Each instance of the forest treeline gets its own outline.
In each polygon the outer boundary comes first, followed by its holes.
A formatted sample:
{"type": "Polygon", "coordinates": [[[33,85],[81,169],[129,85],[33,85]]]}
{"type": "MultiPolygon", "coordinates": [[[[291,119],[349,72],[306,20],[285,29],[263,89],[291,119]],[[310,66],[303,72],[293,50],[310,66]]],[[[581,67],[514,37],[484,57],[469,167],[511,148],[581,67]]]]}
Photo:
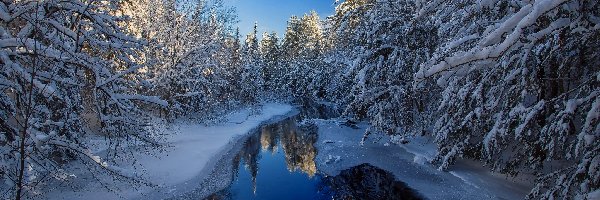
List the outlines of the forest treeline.
{"type": "Polygon", "coordinates": [[[160,146],[161,134],[152,131],[151,124],[156,117],[172,120],[183,117],[192,117],[202,121],[211,121],[234,109],[269,101],[297,102],[301,101],[328,102],[342,110],[345,117],[367,121],[371,124],[364,137],[375,134],[390,135],[396,142],[405,142],[416,136],[432,137],[438,147],[438,153],[432,162],[442,170],[448,169],[457,158],[476,159],[492,170],[510,175],[531,174],[537,177],[536,186],[526,198],[559,199],[586,198],[588,194],[597,193],[600,185],[600,124],[600,2],[593,0],[450,0],[346,0],[338,4],[333,15],[322,20],[314,11],[300,17],[292,16],[282,39],[277,33],[258,33],[258,24],[245,37],[234,27],[237,21],[235,9],[224,4],[223,0],[53,0],[39,1],[3,0],[0,4],[0,126],[0,175],[4,181],[2,198],[35,197],[37,185],[51,179],[68,180],[68,165],[77,162],[89,167],[90,172],[140,184],[136,177],[115,165],[119,159],[129,159],[126,150],[128,145],[160,146]],[[90,135],[100,135],[111,142],[106,156],[94,155],[90,150],[90,135]]]}

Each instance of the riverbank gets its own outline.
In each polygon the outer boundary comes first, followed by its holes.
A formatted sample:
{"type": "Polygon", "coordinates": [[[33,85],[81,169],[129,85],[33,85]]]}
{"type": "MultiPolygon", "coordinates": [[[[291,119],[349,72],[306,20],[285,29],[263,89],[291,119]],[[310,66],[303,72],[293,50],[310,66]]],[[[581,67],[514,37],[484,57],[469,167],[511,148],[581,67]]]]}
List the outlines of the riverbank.
{"type": "Polygon", "coordinates": [[[318,171],[327,176],[335,176],[345,169],[362,164],[367,163],[393,173],[396,179],[405,183],[428,199],[523,199],[532,187],[531,181],[512,179],[500,174],[490,172],[485,168],[467,161],[460,161],[447,172],[440,171],[428,162],[435,153],[435,146],[427,141],[422,139],[406,144],[395,144],[386,136],[372,136],[361,145],[360,142],[368,124],[364,123],[358,123],[355,128],[342,125],[336,119],[331,120],[313,120],[319,128],[319,137],[316,146],[319,153],[316,159],[318,171]]]}
{"type": "MultiPolygon", "coordinates": [[[[135,188],[126,183],[111,183],[114,190],[109,191],[89,173],[82,167],[79,172],[71,175],[75,178],[68,184],[41,192],[45,199],[96,199],[100,200],[109,199],[162,199],[180,195],[195,189],[199,186],[198,182],[206,177],[214,168],[218,159],[231,148],[242,137],[261,125],[270,121],[281,119],[295,109],[291,105],[270,103],[263,105],[258,114],[254,114],[248,109],[236,111],[227,116],[225,122],[215,125],[207,126],[182,122],[176,122],[163,130],[163,134],[166,135],[165,149],[149,153],[146,149],[140,150],[132,149],[130,163],[118,163],[121,167],[133,174],[139,175],[148,184],[144,186],[135,188]]],[[[111,179],[108,177],[100,177],[100,181],[111,179]]]]}

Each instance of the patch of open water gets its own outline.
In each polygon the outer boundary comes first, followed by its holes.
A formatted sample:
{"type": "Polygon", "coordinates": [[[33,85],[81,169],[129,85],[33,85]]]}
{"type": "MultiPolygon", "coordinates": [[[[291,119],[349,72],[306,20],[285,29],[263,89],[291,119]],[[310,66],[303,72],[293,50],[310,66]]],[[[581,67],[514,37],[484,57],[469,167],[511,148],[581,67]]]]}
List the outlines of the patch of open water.
{"type": "Polygon", "coordinates": [[[233,182],[226,188],[211,195],[206,199],[420,199],[419,195],[403,183],[395,180],[394,176],[390,173],[367,164],[360,165],[343,171],[336,177],[325,177],[318,172],[315,161],[318,152],[314,145],[318,136],[315,128],[308,126],[299,126],[296,119],[292,117],[272,124],[262,126],[257,132],[250,135],[243,144],[241,150],[234,155],[232,160],[233,182]]]}

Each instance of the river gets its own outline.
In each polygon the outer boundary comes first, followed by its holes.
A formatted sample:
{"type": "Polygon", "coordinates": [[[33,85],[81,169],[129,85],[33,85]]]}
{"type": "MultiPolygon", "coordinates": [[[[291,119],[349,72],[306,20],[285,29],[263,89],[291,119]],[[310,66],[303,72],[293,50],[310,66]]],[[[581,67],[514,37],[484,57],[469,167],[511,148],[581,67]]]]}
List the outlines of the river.
{"type": "Polygon", "coordinates": [[[316,157],[318,152],[315,146],[318,136],[315,128],[308,126],[299,126],[297,117],[292,117],[272,124],[264,125],[245,139],[241,148],[236,153],[226,157],[231,163],[231,169],[233,180],[226,188],[210,195],[207,199],[341,199],[350,199],[420,199],[419,195],[400,181],[396,181],[392,174],[383,170],[367,164],[360,165],[346,170],[334,177],[323,175],[317,168],[316,157]]]}

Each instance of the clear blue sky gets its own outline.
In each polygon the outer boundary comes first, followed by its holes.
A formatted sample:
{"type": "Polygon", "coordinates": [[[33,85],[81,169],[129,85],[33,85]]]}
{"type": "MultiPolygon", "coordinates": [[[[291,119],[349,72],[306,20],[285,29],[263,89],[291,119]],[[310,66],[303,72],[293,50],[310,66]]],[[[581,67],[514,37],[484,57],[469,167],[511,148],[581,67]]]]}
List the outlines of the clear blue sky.
{"type": "Polygon", "coordinates": [[[259,26],[259,35],[266,31],[271,32],[276,31],[281,38],[287,25],[287,21],[291,15],[295,15],[300,17],[305,13],[314,10],[319,14],[322,19],[333,14],[335,9],[334,0],[225,0],[226,4],[236,7],[237,12],[239,17],[239,21],[238,25],[240,29],[240,35],[244,36],[251,31],[255,21],[257,21],[259,26]]]}

